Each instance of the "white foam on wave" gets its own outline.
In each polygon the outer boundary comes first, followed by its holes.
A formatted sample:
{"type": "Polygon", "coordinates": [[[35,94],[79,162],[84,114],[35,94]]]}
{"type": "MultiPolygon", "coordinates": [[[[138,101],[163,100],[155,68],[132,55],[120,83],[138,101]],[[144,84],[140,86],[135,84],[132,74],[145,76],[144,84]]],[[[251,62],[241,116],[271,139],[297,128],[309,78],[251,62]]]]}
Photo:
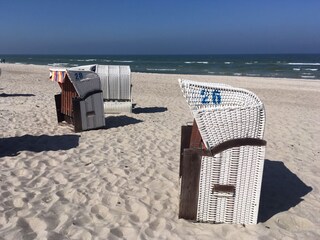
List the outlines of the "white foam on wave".
{"type": "Polygon", "coordinates": [[[78,59],[75,61],[84,62],[90,62],[97,61],[97,59],[78,59]]]}
{"type": "Polygon", "coordinates": [[[208,62],[206,61],[199,61],[195,63],[202,64],[208,64],[208,62]]]}
{"type": "Polygon", "coordinates": [[[315,76],[313,75],[301,75],[302,78],[315,78],[315,76]]]}
{"type": "Polygon", "coordinates": [[[183,63],[190,64],[197,63],[193,61],[192,61],[188,61],[183,63]]]}
{"type": "Polygon", "coordinates": [[[260,74],[246,74],[246,76],[256,77],[260,76],[260,74]]]}
{"type": "Polygon", "coordinates": [[[244,64],[248,65],[252,65],[253,63],[251,62],[247,62],[244,64]]]}
{"type": "Polygon", "coordinates": [[[300,71],[302,69],[298,68],[293,68],[294,71],[300,71]]]}
{"type": "Polygon", "coordinates": [[[304,70],[309,71],[318,71],[318,69],[316,68],[307,68],[304,70]]]}
{"type": "Polygon", "coordinates": [[[113,62],[119,62],[126,63],[130,63],[134,61],[131,60],[113,60],[113,62]]]}
{"type": "Polygon", "coordinates": [[[161,69],[151,68],[147,68],[148,71],[176,71],[176,69],[161,69]]]}
{"type": "Polygon", "coordinates": [[[320,66],[320,63],[287,63],[287,65],[303,65],[316,66],[320,66]]]}
{"type": "Polygon", "coordinates": [[[69,64],[67,63],[55,63],[51,64],[48,64],[48,66],[58,67],[61,66],[66,66],[69,64]]]}
{"type": "Polygon", "coordinates": [[[228,64],[226,65],[232,64],[232,62],[224,62],[224,64],[228,64]]]}
{"type": "Polygon", "coordinates": [[[243,74],[241,73],[235,73],[232,75],[237,76],[241,76],[243,74]]]}

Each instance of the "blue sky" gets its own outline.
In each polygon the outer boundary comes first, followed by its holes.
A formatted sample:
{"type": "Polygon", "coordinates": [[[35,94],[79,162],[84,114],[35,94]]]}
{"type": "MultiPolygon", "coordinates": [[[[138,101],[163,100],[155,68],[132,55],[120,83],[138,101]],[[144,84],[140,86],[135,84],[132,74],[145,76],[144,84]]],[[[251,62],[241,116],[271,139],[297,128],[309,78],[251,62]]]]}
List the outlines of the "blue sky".
{"type": "Polygon", "coordinates": [[[0,54],[169,54],[214,54],[269,53],[320,53],[320,0],[192,0],[93,0],[89,1],[77,0],[57,0],[53,1],[39,0],[0,0],[0,54]]]}

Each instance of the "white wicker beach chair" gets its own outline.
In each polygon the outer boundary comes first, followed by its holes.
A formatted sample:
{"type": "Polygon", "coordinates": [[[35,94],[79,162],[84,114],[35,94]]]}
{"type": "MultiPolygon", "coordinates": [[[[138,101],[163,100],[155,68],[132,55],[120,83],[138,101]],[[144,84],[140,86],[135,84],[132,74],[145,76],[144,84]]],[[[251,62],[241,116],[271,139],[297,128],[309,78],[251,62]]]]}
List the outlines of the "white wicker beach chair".
{"type": "MultiPolygon", "coordinates": [[[[195,119],[203,142],[206,148],[206,153],[201,155],[201,163],[198,187],[198,195],[196,217],[196,221],[203,222],[249,224],[253,224],[257,223],[262,178],[266,143],[263,139],[265,120],[265,113],[263,104],[255,94],[247,90],[232,87],[224,84],[202,83],[186,80],[179,80],[180,86],[195,119]]],[[[182,186],[184,180],[182,175],[182,186]]]]}
{"type": "Polygon", "coordinates": [[[131,92],[132,88],[131,81],[131,73],[130,66],[101,65],[96,65],[96,72],[99,76],[101,80],[104,99],[104,104],[105,112],[108,113],[132,112],[132,97],[131,92]]]}
{"type": "Polygon", "coordinates": [[[92,71],[97,73],[99,75],[101,82],[103,94],[104,104],[104,109],[105,113],[111,113],[132,112],[132,96],[131,73],[130,66],[104,65],[98,65],[87,65],[70,68],[70,70],[92,71]]]}

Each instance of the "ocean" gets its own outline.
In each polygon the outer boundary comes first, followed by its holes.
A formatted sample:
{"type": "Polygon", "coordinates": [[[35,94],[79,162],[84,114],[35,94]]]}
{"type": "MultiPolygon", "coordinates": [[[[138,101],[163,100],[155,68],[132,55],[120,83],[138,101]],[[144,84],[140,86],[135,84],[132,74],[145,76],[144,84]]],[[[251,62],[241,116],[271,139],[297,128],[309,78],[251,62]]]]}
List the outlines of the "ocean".
{"type": "Polygon", "coordinates": [[[0,55],[0,59],[5,59],[7,63],[48,65],[54,67],[70,67],[82,65],[100,64],[109,65],[130,65],[131,71],[136,72],[159,73],[191,74],[204,75],[244,76],[263,77],[289,78],[310,79],[316,79],[320,80],[320,54],[279,54],[241,55],[236,55],[0,55]]]}

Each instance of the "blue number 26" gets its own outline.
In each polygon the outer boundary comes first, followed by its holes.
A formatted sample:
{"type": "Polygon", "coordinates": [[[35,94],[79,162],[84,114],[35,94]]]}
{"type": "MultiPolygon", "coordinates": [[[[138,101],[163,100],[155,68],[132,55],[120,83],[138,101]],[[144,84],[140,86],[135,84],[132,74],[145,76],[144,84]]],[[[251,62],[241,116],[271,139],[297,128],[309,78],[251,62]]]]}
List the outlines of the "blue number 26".
{"type": "Polygon", "coordinates": [[[212,103],[215,104],[220,104],[221,102],[221,98],[220,91],[216,89],[211,91],[209,91],[205,89],[201,89],[200,94],[202,96],[201,103],[204,104],[208,104],[210,103],[209,98],[211,92],[212,99],[212,103]]]}

